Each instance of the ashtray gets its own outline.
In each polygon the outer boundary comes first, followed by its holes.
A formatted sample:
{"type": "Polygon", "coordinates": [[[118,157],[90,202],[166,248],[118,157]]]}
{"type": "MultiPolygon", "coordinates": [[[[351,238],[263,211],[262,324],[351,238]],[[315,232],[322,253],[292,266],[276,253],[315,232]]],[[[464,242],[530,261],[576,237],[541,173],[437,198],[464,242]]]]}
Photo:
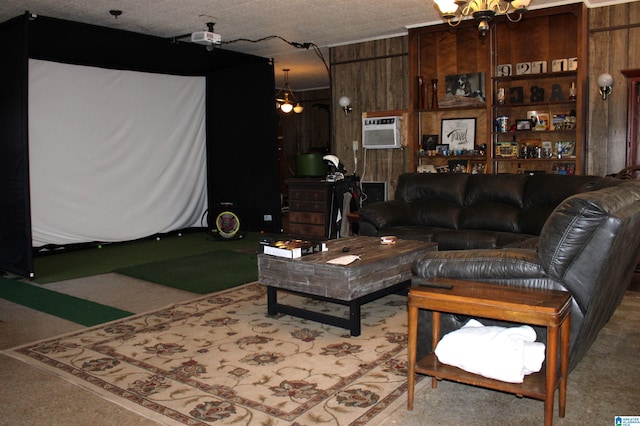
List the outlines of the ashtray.
{"type": "Polygon", "coordinates": [[[381,236],[380,239],[380,243],[383,245],[392,245],[396,244],[397,238],[394,236],[381,236]]]}

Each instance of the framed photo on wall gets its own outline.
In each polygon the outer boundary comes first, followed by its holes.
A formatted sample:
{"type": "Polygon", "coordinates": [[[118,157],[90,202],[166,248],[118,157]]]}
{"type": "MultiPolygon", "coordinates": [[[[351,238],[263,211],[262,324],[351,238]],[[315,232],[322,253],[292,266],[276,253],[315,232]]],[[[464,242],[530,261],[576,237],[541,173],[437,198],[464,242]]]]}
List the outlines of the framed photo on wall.
{"type": "Polygon", "coordinates": [[[441,124],[441,139],[443,144],[448,144],[451,151],[455,152],[459,150],[473,151],[475,144],[476,118],[457,118],[455,119],[442,119],[441,124]]]}

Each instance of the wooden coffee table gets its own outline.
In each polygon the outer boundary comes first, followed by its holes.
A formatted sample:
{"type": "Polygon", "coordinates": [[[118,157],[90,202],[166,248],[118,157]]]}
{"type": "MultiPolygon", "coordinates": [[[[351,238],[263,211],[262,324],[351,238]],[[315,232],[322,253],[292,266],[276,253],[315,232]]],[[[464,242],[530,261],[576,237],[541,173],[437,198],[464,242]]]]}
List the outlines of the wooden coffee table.
{"type": "Polygon", "coordinates": [[[314,254],[295,259],[289,259],[263,254],[258,255],[259,282],[267,286],[269,315],[283,313],[343,328],[349,329],[352,336],[359,336],[361,332],[360,317],[361,305],[408,287],[412,274],[412,262],[430,251],[437,250],[437,243],[407,240],[398,240],[395,245],[380,245],[380,238],[356,236],[327,241],[328,251],[314,254]],[[349,307],[349,318],[334,316],[278,303],[277,290],[283,290],[349,307]],[[345,255],[355,255],[361,258],[348,265],[333,265],[326,262],[345,255]]]}

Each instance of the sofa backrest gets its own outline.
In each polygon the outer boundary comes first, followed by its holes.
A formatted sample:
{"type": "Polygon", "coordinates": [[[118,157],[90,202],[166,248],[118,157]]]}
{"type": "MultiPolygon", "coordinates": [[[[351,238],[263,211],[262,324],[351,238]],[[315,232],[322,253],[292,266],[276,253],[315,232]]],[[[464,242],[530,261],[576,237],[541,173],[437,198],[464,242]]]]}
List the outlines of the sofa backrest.
{"type": "Polygon", "coordinates": [[[537,174],[529,177],[524,191],[523,209],[520,219],[520,229],[522,233],[539,235],[545,222],[551,213],[562,201],[575,194],[599,189],[620,184],[621,180],[608,177],[588,176],[562,176],[550,174],[537,174]]]}
{"type": "Polygon", "coordinates": [[[640,181],[626,181],[617,186],[572,196],[560,204],[549,217],[543,228],[539,238],[538,253],[541,265],[550,276],[564,285],[570,292],[585,317],[581,338],[589,342],[580,346],[587,349],[597,335],[597,331],[606,324],[620,302],[640,256],[640,181]],[[590,305],[599,306],[599,309],[589,309],[590,305]]]}
{"type": "Polygon", "coordinates": [[[520,232],[520,215],[524,204],[524,189],[529,175],[522,174],[512,175],[499,175],[484,174],[480,175],[471,175],[467,187],[464,205],[460,214],[460,229],[476,229],[511,232],[520,232]]]}
{"type": "Polygon", "coordinates": [[[469,174],[434,174],[413,173],[400,175],[394,198],[403,201],[410,205],[412,224],[433,226],[458,229],[460,212],[464,203],[469,174]]]}
{"type": "Polygon", "coordinates": [[[618,179],[593,176],[565,176],[548,174],[534,175],[501,174],[497,175],[445,174],[433,174],[408,173],[400,176],[396,188],[395,199],[409,203],[413,225],[440,227],[452,229],[474,229],[511,232],[535,235],[539,235],[543,225],[555,207],[571,195],[618,184],[622,182],[618,179]]]}

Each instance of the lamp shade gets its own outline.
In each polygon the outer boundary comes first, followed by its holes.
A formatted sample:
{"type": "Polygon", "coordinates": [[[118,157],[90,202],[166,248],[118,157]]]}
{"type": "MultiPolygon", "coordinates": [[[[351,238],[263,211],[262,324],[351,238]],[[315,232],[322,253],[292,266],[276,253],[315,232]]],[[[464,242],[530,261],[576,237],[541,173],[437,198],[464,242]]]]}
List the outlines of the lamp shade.
{"type": "Polygon", "coordinates": [[[598,86],[603,87],[608,87],[612,85],[613,83],[613,78],[610,74],[606,73],[603,73],[598,76],[597,80],[598,86]]]}
{"type": "Polygon", "coordinates": [[[454,0],[434,0],[440,12],[443,16],[447,16],[451,15],[455,16],[458,6],[454,0]]]}
{"type": "Polygon", "coordinates": [[[289,103],[285,103],[281,105],[280,108],[283,113],[290,113],[293,109],[293,105],[289,103]]]}
{"type": "Polygon", "coordinates": [[[339,105],[343,108],[347,107],[349,106],[351,102],[349,97],[345,96],[342,96],[339,100],[339,105]]]}
{"type": "Polygon", "coordinates": [[[511,4],[514,9],[518,10],[523,9],[527,9],[527,8],[531,2],[531,0],[513,0],[511,4]]]}

